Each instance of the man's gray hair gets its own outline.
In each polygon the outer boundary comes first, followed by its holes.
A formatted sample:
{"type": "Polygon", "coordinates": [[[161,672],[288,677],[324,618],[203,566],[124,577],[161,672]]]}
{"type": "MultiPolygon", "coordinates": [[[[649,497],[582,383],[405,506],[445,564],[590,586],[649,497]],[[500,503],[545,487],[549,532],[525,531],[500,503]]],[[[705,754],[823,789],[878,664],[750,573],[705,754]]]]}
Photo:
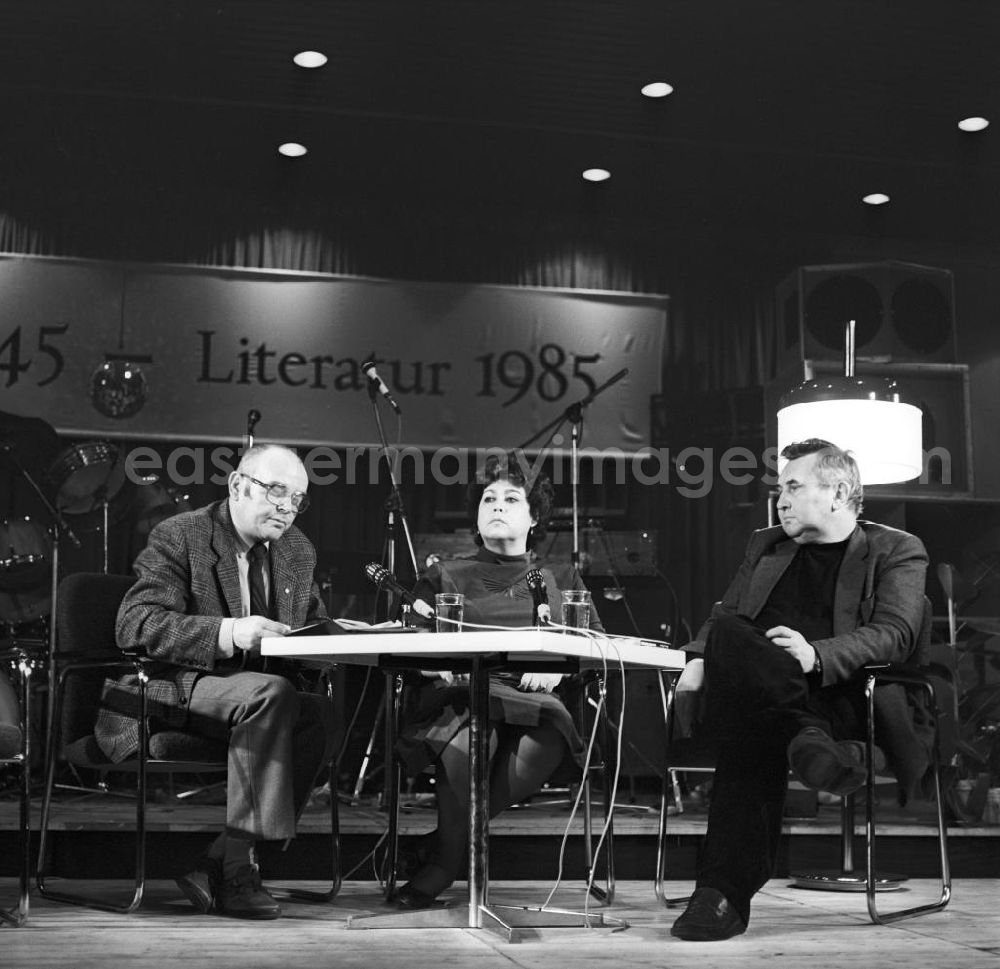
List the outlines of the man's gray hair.
{"type": "Polygon", "coordinates": [[[793,460],[811,454],[817,454],[816,470],[817,476],[823,484],[834,486],[840,481],[845,481],[848,486],[848,502],[859,517],[862,512],[864,493],[860,474],[856,460],[851,452],[840,448],[828,441],[816,438],[811,438],[798,442],[793,442],[782,449],[781,456],[787,460],[793,460]]]}

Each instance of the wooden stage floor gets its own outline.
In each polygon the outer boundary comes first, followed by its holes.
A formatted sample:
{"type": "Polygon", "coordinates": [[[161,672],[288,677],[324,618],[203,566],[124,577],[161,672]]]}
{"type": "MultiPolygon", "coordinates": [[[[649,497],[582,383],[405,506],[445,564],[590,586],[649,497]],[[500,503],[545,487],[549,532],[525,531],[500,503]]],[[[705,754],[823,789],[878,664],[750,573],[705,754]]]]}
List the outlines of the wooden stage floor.
{"type": "MultiPolygon", "coordinates": [[[[1000,879],[955,882],[952,902],[946,911],[884,927],[869,923],[863,895],[798,890],[773,879],[756,898],[748,933],[721,943],[684,943],[668,934],[677,912],[659,907],[648,881],[619,882],[616,901],[607,914],[628,921],[628,928],[548,928],[525,930],[515,945],[488,930],[429,928],[349,930],[348,917],[386,910],[372,882],[347,882],[332,904],[284,902],[284,917],[276,922],[252,923],[197,913],[168,881],[151,883],[143,908],[129,915],[114,915],[33,898],[30,919],[23,928],[0,927],[0,965],[14,969],[155,969],[164,966],[211,967],[215,969],[252,969],[256,967],[366,969],[437,969],[444,964],[479,969],[601,969],[625,966],[677,969],[803,969],[843,969],[847,966],[967,969],[1000,969],[1000,879]]],[[[540,905],[549,891],[547,882],[497,882],[490,893],[493,904],[540,905]]],[[[883,900],[908,904],[934,890],[929,882],[919,881],[883,900]]],[[[583,892],[576,886],[557,895],[556,903],[577,909],[583,905],[583,892]]],[[[447,894],[464,911],[461,883],[447,894]]],[[[0,889],[8,899],[14,893],[13,879],[1,879],[0,889]]],[[[679,892],[690,891],[690,881],[670,884],[679,892]]]]}
{"type": "MultiPolygon", "coordinates": [[[[56,870],[72,877],[125,878],[131,859],[130,839],[134,826],[134,803],[126,797],[59,792],[52,812],[53,845],[59,859],[56,870]]],[[[554,793],[552,803],[540,799],[507,811],[491,823],[491,871],[497,879],[545,879],[554,872],[560,842],[569,818],[569,804],[554,793]]],[[[167,878],[200,854],[225,822],[221,791],[214,791],[201,804],[166,800],[148,805],[148,877],[167,878]]],[[[879,860],[884,869],[902,871],[917,877],[931,877],[937,872],[936,847],[928,804],[901,811],[888,791],[879,810],[879,860]]],[[[261,865],[266,877],[321,879],[329,869],[328,854],[329,806],[320,797],[311,802],[300,821],[299,835],[283,853],[266,846],[261,865]]],[[[840,823],[839,808],[823,804],[814,818],[786,818],[777,874],[838,864],[840,823]]],[[[615,856],[618,879],[651,879],[654,873],[657,823],[656,797],[647,795],[634,804],[619,800],[615,816],[615,856]]],[[[345,878],[373,879],[373,865],[365,859],[386,828],[387,818],[373,798],[340,806],[345,878]]],[[[948,830],[954,877],[1000,878],[1000,825],[955,825],[948,830]]],[[[704,806],[688,799],[685,814],[669,818],[671,878],[692,878],[698,846],[707,824],[704,806]]],[[[16,842],[17,805],[8,791],[0,800],[0,877],[15,874],[13,847],[16,842]]],[[[403,835],[423,833],[434,827],[436,813],[428,797],[405,798],[399,826],[403,835]]],[[[570,874],[579,874],[581,868],[582,824],[578,816],[572,827],[567,851],[570,874]]],[[[40,806],[38,798],[33,802],[33,838],[37,839],[40,806]]],[[[856,820],[856,835],[863,834],[860,808],[856,820]]],[[[600,807],[596,805],[595,829],[599,829],[600,807]]],[[[862,842],[855,841],[859,860],[862,842]]]]}

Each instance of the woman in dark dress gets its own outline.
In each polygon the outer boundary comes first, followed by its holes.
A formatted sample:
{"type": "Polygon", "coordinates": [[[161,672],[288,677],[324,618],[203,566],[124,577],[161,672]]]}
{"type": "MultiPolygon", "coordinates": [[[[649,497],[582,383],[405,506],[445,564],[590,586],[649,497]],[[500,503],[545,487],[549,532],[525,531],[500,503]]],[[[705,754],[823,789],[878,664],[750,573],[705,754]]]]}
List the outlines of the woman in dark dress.
{"type": "MultiPolygon", "coordinates": [[[[436,592],[462,592],[465,597],[464,621],[498,626],[523,627],[533,625],[533,599],[525,578],[536,566],[528,550],[542,536],[551,511],[553,492],[549,478],[539,475],[530,485],[516,460],[488,460],[483,479],[470,488],[470,510],[476,521],[476,541],[481,547],[473,558],[438,563],[430,568],[414,590],[416,598],[432,604],[436,592]]],[[[396,895],[397,904],[406,908],[425,908],[456,879],[461,869],[467,842],[468,795],[469,689],[465,680],[446,672],[434,676],[414,694],[406,710],[399,751],[410,774],[434,764],[438,815],[438,830],[424,839],[418,857],[423,864],[396,895]]],[[[500,674],[490,676],[490,817],[537,792],[567,756],[582,765],[586,748],[565,705],[553,692],[563,675],[550,673],[500,674]]],[[[585,588],[577,573],[568,566],[540,568],[557,620],[561,589],[585,588]]],[[[593,611],[590,628],[602,628],[593,611]]]]}

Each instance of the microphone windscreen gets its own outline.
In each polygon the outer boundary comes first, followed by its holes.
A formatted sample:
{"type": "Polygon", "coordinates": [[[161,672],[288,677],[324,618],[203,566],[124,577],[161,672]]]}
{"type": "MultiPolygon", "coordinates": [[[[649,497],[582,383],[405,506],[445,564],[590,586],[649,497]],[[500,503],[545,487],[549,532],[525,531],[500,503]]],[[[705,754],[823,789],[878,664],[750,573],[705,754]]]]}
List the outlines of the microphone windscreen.
{"type": "Polygon", "coordinates": [[[0,759],[10,760],[22,752],[22,730],[16,725],[4,723],[0,725],[0,759]]]}
{"type": "Polygon", "coordinates": [[[386,568],[378,563],[373,562],[365,565],[365,573],[369,580],[378,585],[383,584],[390,574],[386,568]]]}

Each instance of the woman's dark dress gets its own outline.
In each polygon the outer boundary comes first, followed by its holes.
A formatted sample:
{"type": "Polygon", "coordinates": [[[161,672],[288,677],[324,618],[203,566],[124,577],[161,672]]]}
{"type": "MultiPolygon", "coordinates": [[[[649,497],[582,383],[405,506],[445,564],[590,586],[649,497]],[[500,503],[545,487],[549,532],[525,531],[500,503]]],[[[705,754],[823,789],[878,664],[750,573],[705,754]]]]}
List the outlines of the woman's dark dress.
{"type": "MultiPolygon", "coordinates": [[[[497,554],[482,548],[474,558],[447,561],[433,565],[415,587],[414,595],[432,604],[436,592],[459,592],[465,595],[464,621],[498,626],[525,627],[533,625],[533,600],[525,576],[535,565],[527,555],[509,556],[497,554]]],[[[433,763],[459,732],[468,726],[469,706],[468,684],[448,684],[437,678],[412,692],[404,712],[404,724],[398,744],[399,753],[411,775],[433,763]]],[[[517,690],[520,674],[490,675],[490,714],[491,728],[504,724],[526,728],[549,723],[561,733],[575,762],[582,765],[586,749],[567,707],[555,694],[517,690]]],[[[558,622],[562,589],[586,588],[575,571],[568,566],[541,567],[554,619],[558,622]]],[[[602,630],[597,614],[592,609],[591,628],[602,630]]]]}

